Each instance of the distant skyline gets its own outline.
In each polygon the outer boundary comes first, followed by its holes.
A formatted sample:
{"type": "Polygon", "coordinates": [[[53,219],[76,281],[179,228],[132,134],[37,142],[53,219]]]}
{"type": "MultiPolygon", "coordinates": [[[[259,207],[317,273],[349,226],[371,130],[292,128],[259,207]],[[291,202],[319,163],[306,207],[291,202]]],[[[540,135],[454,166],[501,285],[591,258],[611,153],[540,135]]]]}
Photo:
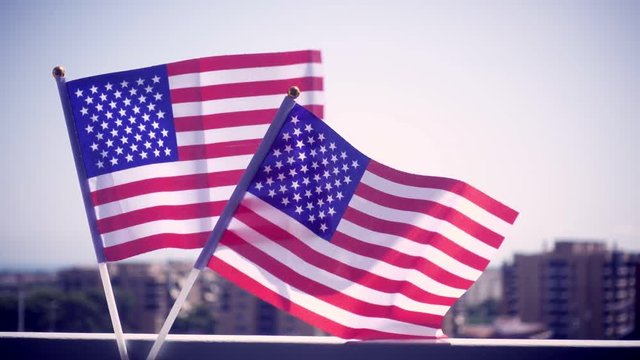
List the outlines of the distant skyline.
{"type": "MultiPolygon", "coordinates": [[[[510,258],[514,252],[537,252],[557,238],[601,240],[628,251],[640,251],[640,22],[640,3],[632,1],[397,1],[372,1],[363,3],[336,1],[309,4],[274,1],[251,3],[192,1],[175,2],[163,1],[112,2],[84,1],[47,2],[30,0],[0,3],[0,61],[6,86],[0,87],[0,161],[2,172],[0,191],[0,268],[41,268],[96,263],[55,83],[50,74],[55,65],[65,65],[68,80],[99,74],[212,55],[315,49],[323,53],[326,98],[325,120],[370,157],[397,168],[415,173],[456,178],[471,184],[521,212],[493,265],[510,258]]],[[[133,259],[137,261],[172,259],[194,261],[199,251],[160,251],[133,259]]]]}

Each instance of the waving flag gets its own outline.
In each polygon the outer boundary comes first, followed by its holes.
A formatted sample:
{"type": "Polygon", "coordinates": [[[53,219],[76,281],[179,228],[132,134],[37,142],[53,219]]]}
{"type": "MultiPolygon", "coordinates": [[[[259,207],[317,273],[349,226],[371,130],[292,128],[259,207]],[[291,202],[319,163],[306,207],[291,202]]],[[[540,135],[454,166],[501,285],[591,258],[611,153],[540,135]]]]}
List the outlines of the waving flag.
{"type": "Polygon", "coordinates": [[[219,215],[265,132],[278,107],[282,95],[293,82],[307,91],[300,101],[321,116],[323,112],[323,83],[320,51],[298,51],[291,52],[210,57],[85,78],[66,83],[78,146],[96,217],[96,226],[105,261],[114,261],[161,248],[197,248],[204,244],[219,215]]]}
{"type": "Polygon", "coordinates": [[[252,178],[240,181],[247,187],[220,238],[213,256],[200,256],[209,267],[266,301],[336,336],[351,339],[429,338],[440,336],[443,316],[459,297],[472,285],[489,263],[517,216],[515,211],[459,180],[410,174],[390,168],[366,157],[310,112],[294,104],[269,149],[257,151],[265,157],[253,161],[260,166],[244,175],[252,178]]]}

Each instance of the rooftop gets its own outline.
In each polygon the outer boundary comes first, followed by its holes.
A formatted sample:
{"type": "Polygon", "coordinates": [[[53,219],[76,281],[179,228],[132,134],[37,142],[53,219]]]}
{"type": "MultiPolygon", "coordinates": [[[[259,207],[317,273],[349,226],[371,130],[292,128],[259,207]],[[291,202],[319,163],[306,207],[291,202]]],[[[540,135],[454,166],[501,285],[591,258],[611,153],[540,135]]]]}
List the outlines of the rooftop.
{"type": "MultiPolygon", "coordinates": [[[[169,335],[158,359],[226,359],[293,359],[318,360],[365,359],[370,360],[400,358],[405,359],[429,359],[466,360],[474,358],[498,360],[502,359],[535,360],[550,358],[579,359],[601,359],[607,357],[622,359],[640,359],[640,341],[561,340],[447,339],[440,340],[352,342],[330,337],[252,336],[196,335],[169,335]]],[[[118,359],[118,354],[114,334],[48,333],[16,333],[0,332],[0,353],[6,359],[118,359]]],[[[155,338],[155,334],[125,334],[131,360],[144,359],[155,338]]]]}

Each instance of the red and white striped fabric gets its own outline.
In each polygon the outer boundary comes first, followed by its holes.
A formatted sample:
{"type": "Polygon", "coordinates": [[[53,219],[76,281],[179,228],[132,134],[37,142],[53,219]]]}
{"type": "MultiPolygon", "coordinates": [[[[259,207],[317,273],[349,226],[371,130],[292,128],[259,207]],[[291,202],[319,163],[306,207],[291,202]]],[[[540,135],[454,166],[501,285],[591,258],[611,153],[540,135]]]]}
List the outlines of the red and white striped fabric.
{"type": "MultiPolygon", "coordinates": [[[[323,82],[320,51],[296,51],[279,53],[220,56],[190,60],[166,65],[178,156],[176,161],[137,166],[87,178],[90,189],[106,261],[114,261],[162,248],[199,248],[205,243],[231,193],[265,133],[289,87],[296,84],[303,91],[299,99],[319,116],[323,116],[323,82]]],[[[102,76],[103,85],[109,90],[111,83],[120,84],[120,80],[102,76]]],[[[70,97],[74,97],[73,91],[83,91],[69,88],[70,97]]],[[[144,148],[142,141],[136,150],[144,148]]],[[[121,147],[128,151],[128,143],[121,147]]],[[[151,79],[142,79],[146,85],[151,79]]],[[[123,111],[129,109],[123,104],[123,111]]]]}
{"type": "Polygon", "coordinates": [[[210,261],[208,266],[266,301],[336,336],[349,339],[430,338],[440,336],[443,316],[459,297],[472,285],[489,263],[517,216],[516,212],[464,182],[451,179],[410,174],[390,168],[364,156],[335,134],[328,126],[297,106],[290,115],[296,124],[286,123],[250,185],[210,261]]]}

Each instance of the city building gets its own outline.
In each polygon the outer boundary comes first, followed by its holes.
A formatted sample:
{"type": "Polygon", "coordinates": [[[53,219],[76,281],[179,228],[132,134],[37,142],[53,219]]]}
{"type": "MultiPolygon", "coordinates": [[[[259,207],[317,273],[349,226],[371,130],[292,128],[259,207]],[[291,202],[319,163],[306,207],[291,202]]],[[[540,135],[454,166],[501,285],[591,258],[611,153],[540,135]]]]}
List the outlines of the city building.
{"type": "Polygon", "coordinates": [[[25,314],[27,310],[27,295],[32,292],[43,289],[51,289],[55,288],[58,280],[57,274],[49,272],[38,271],[40,272],[0,272],[0,331],[24,331],[29,330],[26,324],[25,314]]]}
{"type": "Polygon", "coordinates": [[[608,249],[603,241],[570,241],[556,241],[553,251],[529,255],[515,255],[513,263],[503,266],[503,311],[508,315],[518,317],[522,322],[545,323],[552,332],[554,338],[563,339],[621,339],[631,333],[635,327],[636,273],[637,257],[621,251],[608,249]]]}
{"type": "Polygon", "coordinates": [[[229,334],[288,335],[323,335],[321,331],[253,296],[229,281],[221,278],[219,282],[220,296],[218,317],[219,325],[216,332],[220,334],[229,334]]]}
{"type": "MultiPolygon", "coordinates": [[[[139,332],[154,333],[160,328],[171,305],[168,293],[167,272],[166,266],[157,264],[121,263],[109,265],[110,276],[120,314],[124,332],[139,332]]],[[[102,290],[102,283],[97,268],[93,266],[77,267],[65,269],[58,272],[59,286],[64,292],[75,291],[86,291],[92,289],[102,290]]]]}
{"type": "MultiPolygon", "coordinates": [[[[268,335],[322,335],[321,331],[255,297],[211,271],[206,270],[201,272],[182,307],[172,331],[199,333],[206,331],[213,334],[268,335]],[[191,320],[199,322],[200,326],[193,327],[191,320]],[[207,321],[213,323],[208,326],[202,323],[207,321]]],[[[192,264],[173,262],[164,264],[134,263],[124,262],[109,264],[110,276],[119,310],[124,332],[153,333],[158,332],[192,268],[192,264]]],[[[95,289],[102,291],[102,285],[97,268],[92,266],[68,268],[46,278],[46,283],[67,292],[95,289]]],[[[6,275],[2,287],[9,291],[17,291],[19,277],[6,275]]],[[[36,275],[27,275],[32,283],[36,275]]]]}
{"type": "Polygon", "coordinates": [[[491,308],[494,303],[499,303],[502,296],[502,278],[500,269],[491,267],[486,269],[476,281],[464,294],[449,310],[445,316],[442,326],[444,333],[451,337],[463,336],[464,330],[471,324],[478,325],[479,322],[486,326],[490,321],[486,318],[491,316],[491,308]],[[482,316],[472,316],[472,312],[478,313],[482,316]]]}

